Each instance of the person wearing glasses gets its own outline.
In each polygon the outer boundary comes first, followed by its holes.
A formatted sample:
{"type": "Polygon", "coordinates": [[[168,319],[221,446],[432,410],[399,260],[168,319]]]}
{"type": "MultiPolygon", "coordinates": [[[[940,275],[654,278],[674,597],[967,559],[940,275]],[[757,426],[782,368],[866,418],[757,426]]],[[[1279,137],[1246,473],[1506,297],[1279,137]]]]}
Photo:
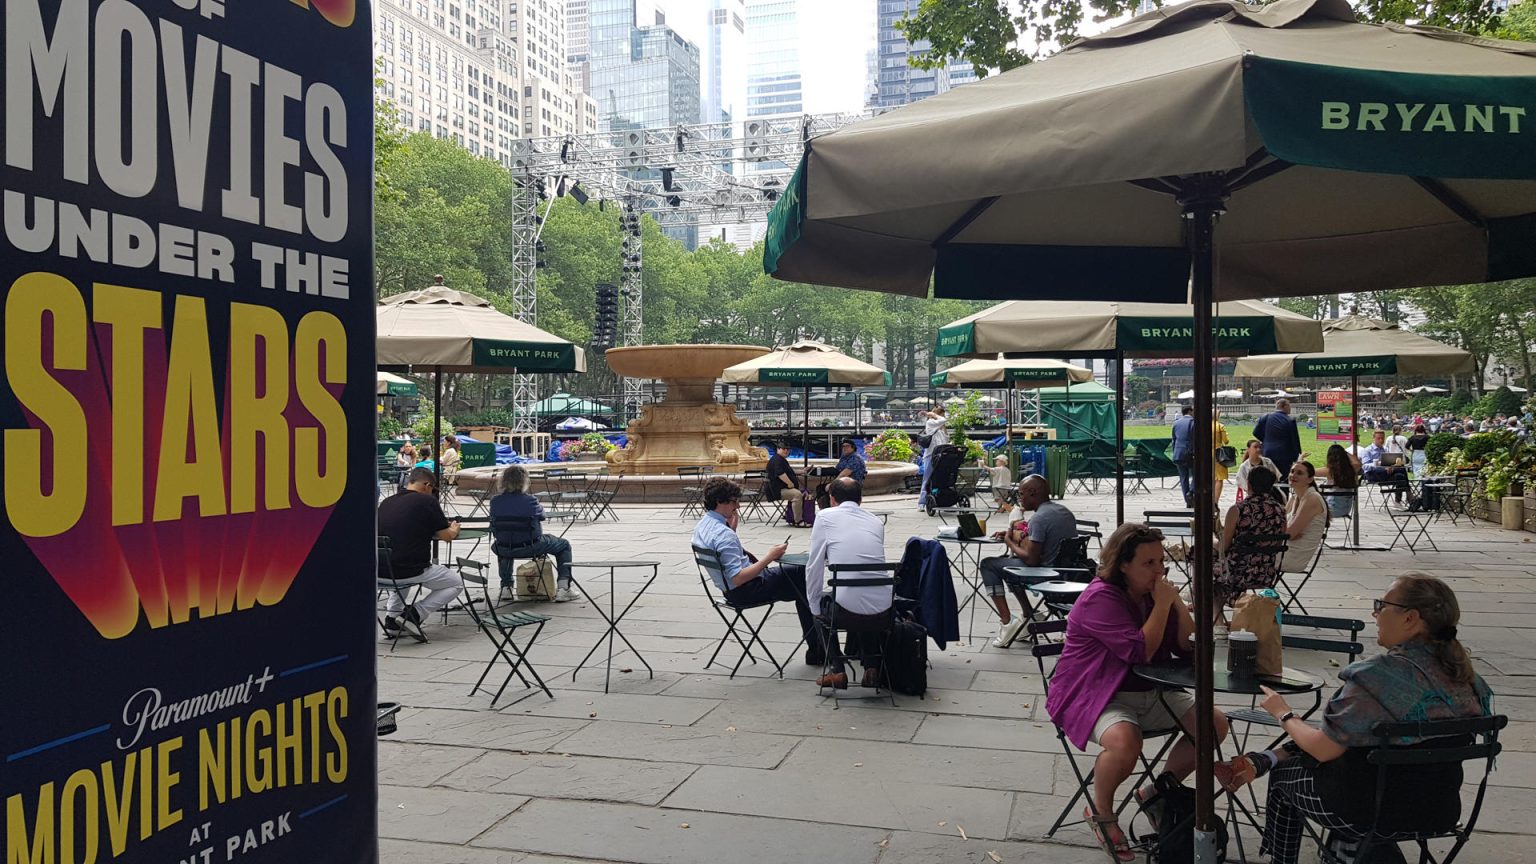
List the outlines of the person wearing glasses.
{"type": "MultiPolygon", "coordinates": [[[[1101,847],[1116,861],[1136,859],[1115,816],[1119,787],[1138,769],[1143,751],[1142,729],[1195,728],[1195,697],[1184,691],[1166,691],[1160,699],[1155,686],[1133,673],[1133,666],[1193,657],[1194,618],[1166,573],[1163,533],[1139,523],[1122,524],[1103,542],[1098,575],[1081,594],[1068,616],[1064,645],[1049,683],[1046,713],[1075,747],[1085,750],[1089,740],[1103,747],[1094,764],[1092,800],[1084,815],[1101,847]]],[[[1195,768],[1194,743],[1186,736],[1171,749],[1164,768],[1180,780],[1195,768]]],[[[1227,737],[1227,720],[1220,710],[1213,710],[1213,723],[1219,741],[1227,737]]],[[[1139,802],[1151,797],[1151,788],[1135,790],[1139,802]]]]}
{"type": "Polygon", "coordinates": [[[406,476],[404,489],[380,502],[377,513],[377,534],[390,540],[391,551],[388,571],[383,561],[378,562],[379,577],[387,580],[392,572],[395,583],[423,587],[427,592],[426,596],[407,607],[398,592],[390,592],[383,628],[392,636],[409,632],[401,623],[402,618],[419,627],[435,612],[447,605],[462,589],[462,580],[453,570],[431,561],[431,540],[452,540],[458,537],[461,528],[457,521],[449,522],[438,503],[433,470],[416,466],[406,476]]]}
{"type": "MultiPolygon", "coordinates": [[[[1460,612],[1455,592],[1440,579],[1416,572],[1398,577],[1373,607],[1382,654],[1353,663],[1338,674],[1344,685],[1330,698],[1318,727],[1311,726],[1293,711],[1282,696],[1265,687],[1262,707],[1278,720],[1291,741],[1276,750],[1253,752],[1216,766],[1217,779],[1230,791],[1269,775],[1266,831],[1261,852],[1270,855],[1272,864],[1293,864],[1298,860],[1305,820],[1347,832],[1354,826],[1370,824],[1375,808],[1377,770],[1366,761],[1369,751],[1382,743],[1371,732],[1376,723],[1474,718],[1493,714],[1493,693],[1472,666],[1468,653],[1456,638],[1460,612]]],[[[1439,828],[1454,824],[1460,814],[1461,765],[1416,766],[1411,782],[1395,782],[1387,788],[1380,812],[1389,820],[1378,829],[1389,832],[1439,828]]],[[[1392,743],[1411,746],[1420,739],[1403,739],[1392,743]]],[[[1442,739],[1438,746],[1459,746],[1453,739],[1442,739]]]]}

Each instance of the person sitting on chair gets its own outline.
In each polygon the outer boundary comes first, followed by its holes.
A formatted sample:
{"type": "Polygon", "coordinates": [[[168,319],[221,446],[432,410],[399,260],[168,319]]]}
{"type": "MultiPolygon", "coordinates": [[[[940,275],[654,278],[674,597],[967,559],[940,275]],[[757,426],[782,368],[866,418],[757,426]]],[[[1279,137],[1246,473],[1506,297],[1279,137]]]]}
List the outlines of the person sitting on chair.
{"type": "MultiPolygon", "coordinates": [[[[1387,653],[1355,662],[1338,673],[1343,685],[1329,700],[1319,728],[1309,724],[1290,709],[1283,696],[1265,687],[1262,707],[1278,720],[1283,731],[1292,740],[1276,750],[1255,752],[1216,765],[1217,779],[1231,791],[1269,774],[1266,826],[1261,853],[1270,855],[1272,864],[1296,864],[1306,820],[1356,836],[1369,828],[1376,802],[1377,769],[1366,761],[1369,751],[1383,743],[1371,732],[1378,723],[1475,718],[1492,715],[1493,692],[1473,668],[1466,649],[1456,640],[1460,611],[1454,591],[1439,578],[1411,572],[1396,579],[1372,609],[1378,628],[1377,641],[1387,653]]],[[[1442,830],[1459,819],[1462,767],[1457,764],[1397,769],[1422,772],[1410,782],[1395,782],[1386,790],[1381,811],[1393,824],[1375,826],[1386,831],[1442,830]]],[[[1411,738],[1393,744],[1415,744],[1411,738]]]]}
{"type": "Polygon", "coordinates": [[[991,490],[999,513],[1006,513],[1011,509],[1014,487],[1007,455],[1000,455],[994,458],[994,465],[989,470],[991,490]]]}
{"type": "Polygon", "coordinates": [[[702,494],[703,514],[692,535],[692,545],[714,551],[719,557],[724,572],[711,572],[726,601],[743,607],[759,605],[771,601],[793,601],[807,645],[806,665],[822,666],[825,659],[804,592],[804,568],[798,565],[776,564],[787,550],[787,543],[776,544],[759,560],[745,550],[737,533],[741,488],[727,478],[715,477],[706,482],[702,494]]]}
{"type": "Polygon", "coordinates": [[[571,544],[562,537],[545,534],[542,529],[545,513],[539,500],[527,492],[528,474],[524,467],[514,464],[507,467],[498,480],[498,494],[489,501],[489,518],[494,537],[492,549],[498,557],[500,581],[503,588],[511,588],[514,583],[513,563],[516,558],[535,560],[547,555],[554,555],[557,566],[557,588],[554,601],[560,603],[574,600],[571,544]],[[509,519],[527,519],[528,523],[514,527],[509,519]]]}
{"type": "MultiPolygon", "coordinates": [[[[880,519],[862,508],[862,484],[851,478],[838,478],[829,485],[829,496],[837,505],[819,514],[811,533],[808,563],[805,570],[807,600],[810,608],[824,620],[831,613],[832,597],[822,586],[827,564],[879,564],[885,562],[884,525],[880,519]]],[[[837,609],[832,623],[861,630],[848,633],[848,651],[858,651],[864,671],[862,683],[867,687],[879,685],[879,670],[874,664],[880,638],[870,627],[886,623],[894,589],[889,586],[840,587],[837,592],[837,609]]],[[[847,676],[844,670],[844,656],[835,631],[823,627],[827,656],[834,670],[818,678],[817,687],[847,688],[847,676]]],[[[890,574],[882,571],[865,572],[845,571],[838,575],[843,579],[888,578],[890,574]]]]}
{"type": "Polygon", "coordinates": [[[1370,483],[1381,485],[1393,493],[1397,501],[1401,503],[1405,494],[1409,492],[1408,470],[1400,453],[1395,465],[1382,464],[1386,455],[1393,453],[1386,447],[1386,434],[1384,430],[1378,429],[1373,432],[1372,443],[1361,452],[1359,456],[1365,480],[1370,483]]]}
{"type": "Polygon", "coordinates": [[[766,466],[768,497],[771,502],[788,501],[792,519],[791,524],[795,527],[807,527],[809,523],[804,520],[804,497],[799,485],[799,479],[788,461],[789,448],[781,442],[776,446],[770,445],[771,456],[766,466]]]}
{"type": "Polygon", "coordinates": [[[867,475],[867,469],[864,459],[860,456],[852,439],[844,439],[841,446],[841,456],[836,465],[837,479],[848,478],[861,484],[867,475]]]}
{"type": "Polygon", "coordinates": [[[1219,641],[1226,638],[1228,627],[1224,610],[1247,590],[1272,587],[1278,578],[1278,544],[1273,553],[1264,548],[1245,548],[1233,551],[1239,539],[1257,535],[1278,536],[1286,533],[1286,510],[1279,490],[1275,488],[1278,478],[1266,468],[1260,467],[1251,470],[1248,476],[1251,492],[1241,503],[1233,505],[1227,512],[1217,546],[1222,558],[1214,578],[1213,607],[1214,636],[1219,641]]]}
{"type": "Polygon", "coordinates": [[[452,486],[456,484],[456,475],[461,463],[461,457],[459,439],[451,434],[444,437],[441,452],[441,465],[443,481],[446,485],[452,486]]]}
{"type": "Polygon", "coordinates": [[[1235,481],[1238,491],[1245,497],[1252,494],[1248,481],[1249,474],[1254,468],[1263,467],[1271,471],[1276,477],[1280,477],[1280,471],[1274,462],[1268,457],[1262,454],[1262,443],[1256,439],[1249,439],[1245,450],[1244,457],[1237,468],[1235,481]]]}
{"type": "MultiPolygon", "coordinates": [[[[1357,461],[1342,445],[1332,444],[1325,453],[1325,471],[1330,485],[1336,490],[1351,490],[1357,494],[1359,482],[1357,461]]],[[[1335,518],[1351,517],[1355,495],[1325,495],[1330,517],[1335,518]]]]}
{"type": "Polygon", "coordinates": [[[392,592],[388,600],[383,628],[389,636],[397,636],[410,632],[401,619],[419,627],[435,612],[447,605],[462,589],[462,581],[454,571],[431,560],[431,540],[454,540],[460,533],[460,523],[448,521],[438,503],[433,471],[417,466],[406,475],[405,489],[380,501],[377,512],[377,534],[390,540],[389,569],[379,562],[379,579],[387,579],[392,575],[396,585],[420,586],[428,591],[426,597],[407,607],[399,592],[392,592]]]}
{"type": "MultiPolygon", "coordinates": [[[[1084,749],[1090,740],[1104,748],[1095,761],[1090,807],[1083,813],[1101,847],[1117,861],[1135,860],[1115,815],[1119,786],[1134,773],[1143,754],[1143,730],[1192,729],[1196,726],[1194,695],[1181,690],[1159,691],[1131,671],[1134,665],[1168,663],[1173,657],[1192,658],[1195,621],[1175,586],[1166,577],[1164,537],[1160,530],[1129,522],[1116,529],[1104,542],[1097,576],[1082,593],[1068,615],[1064,645],[1050,681],[1046,712],[1075,748],[1084,749]]],[[[1185,736],[1170,750],[1165,768],[1179,780],[1195,768],[1194,743],[1185,736]]],[[[1213,724],[1219,742],[1228,732],[1225,714],[1213,708],[1213,724]]],[[[1151,796],[1150,786],[1135,791],[1138,802],[1151,796]]]]}
{"type": "Polygon", "coordinates": [[[1049,485],[1043,476],[1032,474],[1022,479],[1017,486],[1017,512],[1033,512],[1026,525],[1022,519],[1014,520],[1010,513],[1010,524],[1006,532],[997,532],[993,535],[1004,541],[1010,555],[981,559],[980,574],[1000,617],[999,631],[992,643],[994,647],[1009,647],[1022,629],[1032,610],[1026,592],[1028,581],[1007,572],[1005,568],[1022,566],[1048,567],[1055,563],[1062,543],[1077,534],[1076,517],[1067,507],[1049,499],[1049,485]],[[1007,599],[1008,590],[1013,591],[1024,613],[1016,620],[1012,616],[1007,599]]]}

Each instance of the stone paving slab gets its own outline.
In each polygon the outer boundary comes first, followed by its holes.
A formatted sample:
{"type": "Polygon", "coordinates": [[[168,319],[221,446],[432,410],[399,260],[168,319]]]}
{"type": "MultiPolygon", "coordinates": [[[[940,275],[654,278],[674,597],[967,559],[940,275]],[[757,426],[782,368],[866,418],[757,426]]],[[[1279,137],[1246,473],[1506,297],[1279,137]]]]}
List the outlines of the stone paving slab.
{"type": "Polygon", "coordinates": [[[821,861],[857,864],[876,861],[885,832],[874,829],[687,810],[585,802],[536,800],[473,841],[475,846],[506,848],[591,859],[651,864],[777,864],[798,861],[821,861]]]}
{"type": "MultiPolygon", "coordinates": [[[[603,695],[605,652],[573,682],[569,673],[606,627],[590,602],[518,604],[551,618],[531,656],[554,690],[554,700],[514,682],[495,710],[487,693],[467,694],[493,649],[462,613],[429,622],[430,644],[378,644],[380,698],[404,702],[397,734],[380,742],[381,778],[385,789],[383,860],[392,864],[650,864],[654,862],[992,862],[989,851],[1006,861],[1102,861],[1085,827],[1064,827],[1051,842],[1041,838],[1076,786],[1070,766],[1045,715],[1038,671],[1025,643],[1006,650],[989,647],[996,618],[979,608],[975,636],[930,652],[929,693],[923,699],[898,695],[895,709],[883,702],[833,703],[818,697],[812,681],[820,670],[801,663],[798,625],[788,604],[771,617],[762,634],[776,655],[791,660],[782,681],[762,661],[726,678],[738,650],[731,644],[720,654],[727,664],[703,667],[725,629],[708,603],[685,547],[695,520],[679,520],[676,507],[623,506],[620,522],[573,526],[568,533],[579,559],[647,557],[663,562],[660,576],[620,625],[658,673],[650,679],[634,654],[618,644],[610,694],[603,695]],[[408,824],[396,804],[412,809],[408,824]]],[[[1478,833],[1457,863],[1536,861],[1528,850],[1536,827],[1536,597],[1536,547],[1524,535],[1465,523],[1434,526],[1444,552],[1326,553],[1304,596],[1311,612],[1362,619],[1367,653],[1377,652],[1369,604],[1395,573],[1421,568],[1446,577],[1462,601],[1464,639],[1512,722],[1501,738],[1506,748],[1491,783],[1478,833]]],[[[931,536],[939,523],[915,512],[908,497],[869,503],[892,514],[886,540],[893,561],[908,536],[931,536]]],[[[1112,526],[1113,497],[1076,495],[1065,500],[1078,516],[1112,526]]],[[[1285,661],[1336,681],[1339,666],[1325,654],[1291,651],[1285,661]]],[[[759,552],[783,539],[785,529],[750,522],[741,529],[746,547],[759,552]]],[[[1172,489],[1128,499],[1129,514],[1175,505],[1172,489]]],[[[588,574],[584,583],[607,609],[608,578],[588,574]]],[[[640,583],[620,573],[613,599],[626,604],[640,583]]],[[[1386,539],[1380,514],[1365,514],[1366,538],[1386,539]]],[[[796,531],[791,548],[802,551],[809,534],[796,531]]],[[[1093,754],[1077,754],[1086,770],[1093,754]]]]}
{"type": "Polygon", "coordinates": [[[802,772],[783,766],[773,771],[715,766],[701,767],[664,802],[668,807],[905,830],[933,833],[949,833],[948,825],[961,825],[973,836],[1005,840],[1013,799],[1010,792],[943,785],[932,779],[925,783],[894,782],[845,763],[802,772]]]}
{"type": "Polygon", "coordinates": [[[792,736],[760,734],[718,726],[706,728],[653,726],[597,722],[560,741],[561,750],[577,754],[623,758],[644,758],[658,761],[768,768],[778,765],[800,740],[792,736]]]}
{"type": "Polygon", "coordinates": [[[696,770],[698,766],[661,762],[532,753],[525,754],[502,751],[474,753],[474,758],[439,780],[439,785],[468,792],[491,792],[549,798],[576,799],[657,805],[696,770]]]}
{"type": "Polygon", "coordinates": [[[846,774],[852,782],[868,774],[887,782],[896,782],[920,787],[930,783],[986,789],[1051,793],[1054,757],[1048,754],[987,750],[975,748],[824,739],[807,739],[799,745],[781,765],[784,770],[809,771],[817,770],[846,774]]]}
{"type": "Polygon", "coordinates": [[[467,843],[529,801],[525,796],[482,793],[475,794],[447,789],[381,785],[379,789],[379,836],[401,839],[428,837],[440,842],[467,843]]]}

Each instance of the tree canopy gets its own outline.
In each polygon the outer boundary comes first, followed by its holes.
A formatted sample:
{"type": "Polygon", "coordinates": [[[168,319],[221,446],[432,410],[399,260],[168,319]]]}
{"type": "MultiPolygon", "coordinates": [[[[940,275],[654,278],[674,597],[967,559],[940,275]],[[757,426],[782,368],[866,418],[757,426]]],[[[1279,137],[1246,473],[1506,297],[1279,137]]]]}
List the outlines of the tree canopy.
{"type": "MultiPolygon", "coordinates": [[[[972,63],[978,76],[985,77],[990,71],[1006,71],[1039,59],[1080,38],[1084,20],[1102,22],[1128,15],[1138,8],[1136,0],[925,0],[898,25],[912,43],[927,40],[931,48],[908,59],[917,68],[938,68],[958,59],[972,63]]],[[[1362,0],[1354,5],[1361,20],[1376,22],[1413,22],[1509,39],[1536,40],[1536,10],[1531,3],[1514,5],[1505,13],[1495,0],[1362,0]]],[[[1155,6],[1164,6],[1162,0],[1152,0],[1155,6]]]]}

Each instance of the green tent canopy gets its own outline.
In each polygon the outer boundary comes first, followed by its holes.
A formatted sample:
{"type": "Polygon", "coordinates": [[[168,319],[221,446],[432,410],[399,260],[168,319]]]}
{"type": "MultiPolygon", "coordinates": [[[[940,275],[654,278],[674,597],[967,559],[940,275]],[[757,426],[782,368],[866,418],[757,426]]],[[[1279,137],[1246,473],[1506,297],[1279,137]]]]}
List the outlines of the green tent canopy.
{"type": "Polygon", "coordinates": [[[528,407],[526,412],[538,416],[575,416],[612,415],[616,413],[613,408],[566,393],[556,393],[528,407]]]}

